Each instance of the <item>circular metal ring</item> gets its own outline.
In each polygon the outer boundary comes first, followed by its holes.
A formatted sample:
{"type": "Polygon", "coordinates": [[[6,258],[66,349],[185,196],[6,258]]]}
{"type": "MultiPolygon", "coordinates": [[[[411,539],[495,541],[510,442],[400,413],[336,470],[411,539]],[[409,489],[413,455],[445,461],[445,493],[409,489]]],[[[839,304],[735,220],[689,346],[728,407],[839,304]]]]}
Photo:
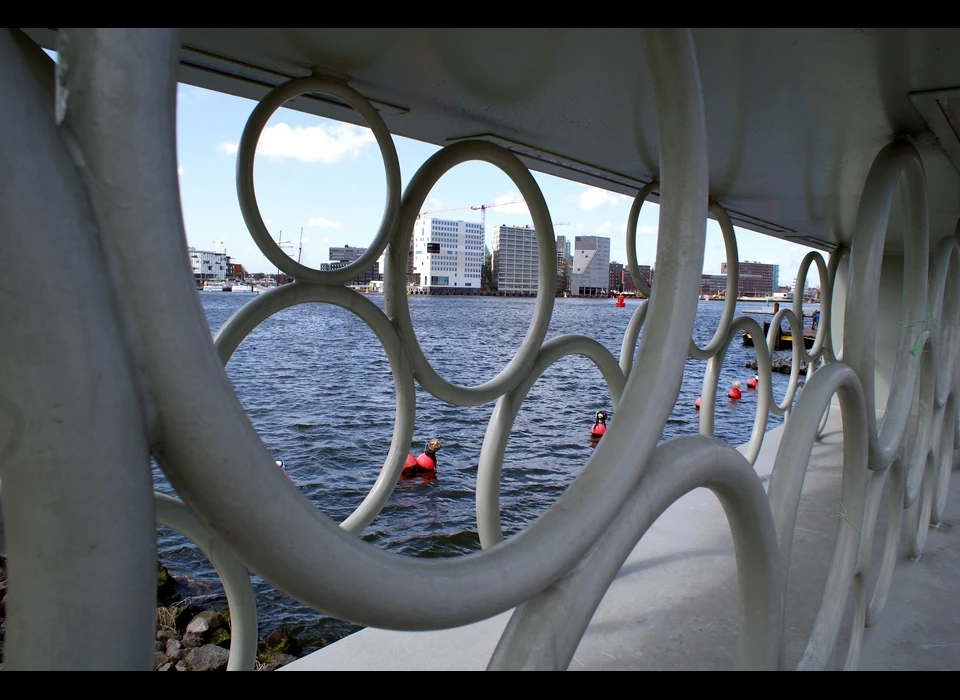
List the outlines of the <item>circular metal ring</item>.
{"type": "Polygon", "coordinates": [[[195,543],[214,567],[224,587],[230,616],[230,628],[231,642],[226,671],[248,671],[254,669],[258,640],[258,623],[256,601],[249,573],[227,548],[219,543],[180,500],[154,492],[154,505],[158,524],[174,529],[195,543]]]}
{"type": "MultiPolygon", "coordinates": [[[[887,510],[887,523],[883,549],[876,580],[867,584],[865,592],[869,602],[865,622],[866,627],[875,626],[882,615],[890,588],[898,557],[904,511],[903,504],[903,494],[905,486],[905,471],[902,462],[898,457],[886,471],[870,471],[866,512],[864,523],[864,537],[861,547],[861,561],[865,564],[869,564],[872,553],[872,545],[876,530],[876,523],[882,497],[883,488],[887,480],[892,480],[887,510]]],[[[865,574],[869,566],[861,566],[865,574]]]]}
{"type": "Polygon", "coordinates": [[[389,451],[379,475],[370,492],[357,508],[341,525],[343,529],[356,534],[362,532],[376,517],[394,490],[402,470],[413,437],[415,410],[415,389],[408,361],[393,327],[378,307],[360,294],[344,287],[325,285],[313,285],[296,282],[264,293],[240,308],[226,322],[215,335],[214,342],[221,360],[225,366],[241,342],[261,323],[272,315],[293,306],[306,303],[323,303],[332,304],[353,313],[368,325],[382,345],[389,361],[396,388],[396,411],[394,428],[389,451]]]}
{"type": "MultiPolygon", "coordinates": [[[[719,387],[719,374],[729,346],[736,334],[742,330],[759,339],[762,335],[762,329],[754,319],[746,316],[734,318],[727,332],[726,342],[722,345],[720,351],[709,360],[705,371],[701,394],[701,403],[699,415],[700,435],[714,437],[714,419],[716,400],[719,387]]],[[[765,436],[767,421],[771,406],[774,402],[772,388],[771,354],[765,343],[754,342],[754,348],[757,360],[757,374],[760,380],[757,389],[758,398],[751,437],[746,446],[746,457],[750,463],[754,464],[759,454],[765,436]]]]}
{"type": "Polygon", "coordinates": [[[274,88],[256,106],[245,125],[238,148],[236,174],[238,196],[241,213],[254,241],[265,257],[279,269],[297,280],[329,285],[346,283],[369,269],[384,251],[393,233],[399,210],[401,185],[400,166],[394,143],[389,131],[378,112],[367,99],[344,83],[328,78],[310,76],[291,80],[274,88]],[[290,99],[308,93],[327,94],[341,99],[358,112],[374,134],[383,156],[387,189],[383,216],[377,233],[372,243],[357,260],[337,270],[321,271],[300,264],[285,253],[272,238],[265,225],[257,201],[254,182],[254,158],[260,136],[267,122],[278,108],[290,99]]]}
{"type": "Polygon", "coordinates": [[[913,400],[920,363],[914,340],[919,333],[901,332],[889,384],[889,392],[885,407],[878,406],[876,399],[876,330],[882,257],[893,197],[901,186],[907,225],[904,232],[903,301],[901,328],[927,322],[927,298],[929,254],[929,233],[926,183],[922,159],[914,146],[904,141],[895,141],[881,150],[871,167],[862,193],[851,250],[850,265],[851,283],[848,287],[843,342],[845,362],[860,376],[867,405],[871,470],[883,469],[891,463],[901,448],[913,400]],[[882,421],[876,415],[881,408],[883,415],[882,421]]]}
{"type": "Polygon", "coordinates": [[[411,180],[404,194],[396,236],[390,245],[385,283],[387,313],[396,328],[409,357],[415,378],[434,397],[452,404],[465,406],[480,405],[496,399],[516,386],[533,364],[547,333],[555,300],[557,273],[554,231],[548,208],[540,189],[529,171],[514,154],[499,146],[483,141],[464,141],[442,149],[425,162],[411,180]],[[538,240],[538,287],[534,315],[526,335],[516,355],[498,376],[484,384],[473,387],[457,386],[440,377],[423,354],[412,323],[406,291],[405,271],[414,223],[429,192],[440,178],[456,165],[473,160],[483,161],[498,167],[516,184],[532,215],[538,240]]]}
{"type": "MultiPolygon", "coordinates": [[[[803,290],[806,286],[806,281],[809,267],[812,262],[816,263],[821,281],[821,287],[827,286],[827,299],[830,300],[829,289],[829,278],[827,265],[822,256],[817,251],[811,251],[801,260],[796,279],[796,286],[800,293],[794,292],[793,311],[794,315],[801,319],[801,329],[802,331],[803,307],[803,290]]],[[[821,314],[813,346],[808,353],[805,346],[805,341],[801,341],[801,359],[809,364],[813,362],[823,349],[826,338],[827,329],[830,323],[832,303],[826,305],[826,311],[822,310],[825,305],[821,303],[821,314]]],[[[824,298],[821,289],[821,300],[824,298]]]]}
{"type": "Polygon", "coordinates": [[[550,340],[543,347],[534,365],[518,386],[499,399],[491,416],[480,452],[477,481],[477,514],[479,535],[482,547],[486,549],[502,541],[499,500],[500,480],[506,447],[516,416],[531,387],[547,368],[563,357],[576,354],[586,357],[595,363],[603,376],[610,393],[615,412],[620,400],[626,381],[613,355],[598,342],[585,336],[565,335],[550,340]]]}
{"type": "MultiPolygon", "coordinates": [[[[781,563],[782,585],[787,588],[793,541],[803,485],[815,437],[823,414],[834,394],[838,395],[844,427],[842,479],[835,548],[820,608],[798,669],[824,669],[832,656],[841,625],[852,582],[862,591],[862,578],[858,578],[859,551],[865,513],[868,469],[866,420],[867,412],[860,381],[852,369],[841,363],[829,363],[816,372],[802,392],[780,443],[768,491],[768,495],[777,527],[781,563]]],[[[859,650],[858,636],[864,626],[855,624],[847,661],[848,666],[854,663],[859,650]]],[[[855,619],[866,619],[866,597],[857,594],[855,619]]]]}
{"type": "Polygon", "coordinates": [[[640,272],[636,254],[637,226],[640,212],[644,203],[651,193],[659,187],[659,182],[655,180],[646,185],[640,190],[635,198],[628,215],[626,237],[626,256],[628,269],[639,292],[649,297],[652,292],[640,272]]]}

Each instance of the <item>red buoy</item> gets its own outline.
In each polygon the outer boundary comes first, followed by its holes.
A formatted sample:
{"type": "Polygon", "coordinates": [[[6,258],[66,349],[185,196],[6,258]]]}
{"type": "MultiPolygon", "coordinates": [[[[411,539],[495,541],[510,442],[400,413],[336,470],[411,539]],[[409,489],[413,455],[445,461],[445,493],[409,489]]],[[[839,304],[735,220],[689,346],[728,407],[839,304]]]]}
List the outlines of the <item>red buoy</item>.
{"type": "Polygon", "coordinates": [[[596,423],[591,429],[591,437],[601,437],[605,433],[606,427],[603,423],[596,423]]]}
{"type": "Polygon", "coordinates": [[[419,468],[429,470],[435,470],[435,461],[430,457],[424,453],[417,457],[416,464],[419,468]]]}
{"type": "Polygon", "coordinates": [[[408,454],[404,465],[404,469],[409,469],[417,465],[417,460],[412,454],[408,454]]]}
{"type": "Polygon", "coordinates": [[[731,388],[728,392],[728,397],[733,400],[737,400],[741,399],[741,393],[739,389],[735,388],[731,388]]]}
{"type": "Polygon", "coordinates": [[[696,410],[699,410],[701,406],[701,397],[698,397],[695,401],[694,405],[696,410]]]}
{"type": "Polygon", "coordinates": [[[747,383],[747,387],[753,389],[757,388],[758,384],[758,379],[755,375],[755,377],[748,380],[747,383]]]}
{"type": "Polygon", "coordinates": [[[625,307],[625,298],[622,294],[617,297],[616,303],[616,307],[625,307]]]}

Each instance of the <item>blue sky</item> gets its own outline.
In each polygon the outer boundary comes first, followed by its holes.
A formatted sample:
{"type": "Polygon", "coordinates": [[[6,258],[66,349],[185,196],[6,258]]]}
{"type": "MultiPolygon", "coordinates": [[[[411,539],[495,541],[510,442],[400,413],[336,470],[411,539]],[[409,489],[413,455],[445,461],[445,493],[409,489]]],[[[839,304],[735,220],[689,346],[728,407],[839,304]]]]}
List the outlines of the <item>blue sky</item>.
{"type": "MultiPolygon", "coordinates": [[[[302,227],[302,263],[315,268],[328,260],[329,246],[367,246],[373,239],[383,213],[385,182],[381,155],[370,130],[281,108],[264,127],[255,161],[255,184],[262,217],[275,239],[282,233],[283,242],[299,243],[302,227]]],[[[184,222],[189,244],[201,249],[224,249],[250,272],[276,271],[255,246],[245,227],[238,204],[235,180],[236,146],[255,102],[181,84],[178,90],[178,161],[184,222]]],[[[602,235],[611,238],[611,261],[625,262],[625,226],[631,203],[628,197],[534,172],[555,223],[556,235],[602,235]]],[[[438,213],[440,217],[480,222],[480,213],[469,206],[520,199],[518,190],[504,173],[485,163],[465,163],[451,170],[435,185],[423,208],[427,210],[458,206],[465,209],[438,213]]],[[[737,228],[740,259],[780,264],[780,284],[790,284],[802,257],[811,249],[737,228]]],[[[658,206],[649,202],[643,206],[638,227],[637,256],[640,264],[655,264],[658,206]]],[[[404,188],[421,164],[440,148],[432,145],[395,136],[404,188]]],[[[502,224],[533,224],[526,207],[521,203],[489,208],[486,214],[487,246],[494,226],[502,224]]],[[[725,255],[718,224],[708,220],[703,272],[718,275],[725,255]]],[[[818,284],[815,265],[807,284],[818,284]]]]}

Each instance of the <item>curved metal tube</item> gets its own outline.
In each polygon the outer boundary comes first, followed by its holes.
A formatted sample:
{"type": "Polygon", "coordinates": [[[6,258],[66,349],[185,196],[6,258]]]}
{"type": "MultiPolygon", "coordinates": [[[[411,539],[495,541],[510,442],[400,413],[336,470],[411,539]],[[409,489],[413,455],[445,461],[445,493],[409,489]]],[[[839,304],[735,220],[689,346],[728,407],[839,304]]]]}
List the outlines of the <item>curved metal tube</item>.
{"type": "Polygon", "coordinates": [[[853,634],[845,666],[856,667],[866,626],[874,625],[885,607],[903,526],[915,557],[923,551],[928,524],[943,518],[960,427],[960,225],[928,261],[926,188],[919,154],[905,142],[892,143],[879,153],[866,180],[846,268],[846,249],[805,255],[796,276],[801,289],[813,263],[821,278],[821,324],[811,349],[795,341],[788,387],[781,404],[772,395],[771,356],[777,329],[786,317],[795,338],[802,338],[802,296],[776,314],[764,344],[756,320],[735,316],[739,265],[731,264],[721,322],[704,349],[693,342],[708,207],[721,225],[728,262],[738,261],[736,234],[724,207],[709,200],[706,128],[694,42],[688,30],[641,30],[654,90],[660,136],[659,179],[640,189],[627,221],[627,266],[647,300],[632,314],[618,357],[585,335],[546,339],[554,302],[556,249],[549,208],[533,176],[515,155],[488,142],[466,141],[444,148],[420,167],[401,198],[399,164],[392,138],[374,106],[345,83],[322,77],[297,78],[274,89],[254,109],[241,138],[236,185],[245,222],[266,257],[298,280],[247,303],[218,330],[213,343],[187,264],[176,172],[175,99],[180,41],[175,30],[62,30],[58,128],[9,31],[0,38],[0,80],[22,98],[19,111],[8,113],[3,152],[22,174],[9,185],[21,205],[5,221],[27,262],[60,247],[63,278],[82,282],[87,304],[65,282],[19,309],[16,295],[0,295],[0,318],[9,337],[0,353],[0,427],[18,438],[0,444],[4,538],[18,567],[10,580],[7,667],[66,667],[148,667],[155,540],[147,445],[184,501],[156,496],[157,518],[197,541],[222,576],[237,628],[228,670],[251,667],[256,645],[256,608],[246,567],[288,595],[330,616],[380,628],[418,630],[463,626],[517,606],[489,668],[566,668],[613,575],[653,521],[683,493],[703,485],[716,491],[725,506],[737,549],[741,604],[738,668],[784,667],[784,611],[793,536],[811,446],[826,427],[832,397],[838,394],[844,426],[842,487],[835,548],[823,598],[800,668],[825,668],[833,653],[852,583],[855,602],[853,634]],[[266,318],[295,303],[331,303],[357,314],[373,331],[388,354],[398,401],[391,445],[377,480],[357,510],[338,527],[279,473],[232,390],[223,368],[244,338],[266,318]],[[413,328],[405,290],[406,263],[414,222],[431,187],[452,167],[474,159],[494,164],[515,181],[531,211],[538,235],[540,293],[522,347],[499,375],[479,386],[461,388],[440,377],[424,356],[413,328]],[[252,161],[266,120],[288,99],[305,92],[322,92],[346,100],[370,124],[384,158],[388,195],[380,227],[364,257],[346,268],[325,273],[292,262],[271,239],[256,204],[252,161]],[[434,397],[459,406],[496,401],[483,443],[477,481],[477,521],[483,551],[461,557],[429,560],[394,555],[353,537],[373,521],[394,490],[413,434],[416,379],[434,397]],[[527,393],[547,367],[568,354],[586,355],[598,366],[612,396],[616,418],[577,478],[541,517],[505,542],[500,528],[499,483],[509,431],[527,393]],[[687,357],[706,361],[699,430],[712,435],[719,374],[730,344],[743,329],[754,336],[760,384],[747,458],[703,435],[656,445],[678,395],[687,357]],[[901,178],[910,229],[905,237],[903,326],[931,318],[937,327],[901,334],[885,414],[878,427],[875,391],[875,311],[887,218],[901,178]],[[37,622],[65,609],[50,560],[114,598],[109,616],[88,601],[65,634],[52,639],[37,622]],[[661,196],[656,295],[643,283],[636,257],[636,226],[644,200],[656,189],[661,196]],[[767,498],[753,470],[770,412],[787,419],[767,498]],[[386,312],[341,285],[386,252],[386,312]],[[891,479],[889,523],[881,561],[872,569],[872,544],[885,480],[891,479]],[[110,406],[90,406],[91,381],[106,376],[110,406]],[[907,423],[919,382],[919,430],[908,436],[907,423]],[[66,357],[48,329],[79,337],[66,357]],[[844,272],[847,295],[842,317],[831,308],[844,272]],[[121,560],[127,577],[103,578],[121,560]],[[800,362],[808,362],[806,382],[798,397],[800,362]],[[54,374],[57,393],[43,393],[54,374]],[[44,452],[38,466],[27,455],[44,452]]]}
{"type": "MultiPolygon", "coordinates": [[[[102,126],[88,145],[103,153],[113,152],[98,136],[138,133],[139,148],[97,165],[101,176],[113,182],[140,182],[144,172],[158,173],[156,187],[131,192],[114,222],[141,235],[123,236],[119,225],[110,228],[123,270],[143,276],[128,288],[143,342],[142,361],[157,407],[156,458],[174,486],[204,525],[234,550],[247,567],[296,599],[341,619],[388,628],[427,629],[469,623],[516,606],[570,570],[612,520],[641,474],[619,465],[647,461],[678,392],[685,359],[672,349],[689,341],[696,310],[696,284],[701,271],[706,195],[706,140],[699,75],[690,31],[648,29],[645,42],[653,69],[660,125],[664,201],[660,218],[664,233],[659,245],[658,285],[665,296],[652,301],[648,320],[658,342],[641,342],[636,367],[649,383],[644,389],[665,397],[663,402],[649,402],[627,387],[617,418],[578,480],[543,517],[510,541],[481,553],[454,560],[416,560],[382,551],[347,534],[315,509],[272,465],[272,458],[261,443],[234,394],[210,339],[186,261],[175,175],[175,154],[170,135],[174,124],[172,102],[178,44],[176,33],[150,30],[170,59],[153,68],[150,80],[122,83],[110,97],[141,104],[138,86],[152,81],[171,86],[166,102],[152,110],[121,115],[109,109],[110,100],[89,101],[89,118],[102,126]],[[597,518],[585,527],[567,514],[590,506],[597,518]],[[270,515],[250,506],[263,500],[272,504],[270,515]],[[135,262],[144,258],[154,262],[146,272],[135,262]],[[397,596],[410,598],[411,605],[395,606],[397,596]],[[181,310],[176,319],[164,311],[172,307],[181,310]]],[[[132,47],[127,42],[89,47],[112,63],[125,62],[132,47]]]]}
{"type": "MultiPolygon", "coordinates": [[[[0,33],[0,82],[8,101],[0,113],[3,219],[0,249],[10,264],[0,283],[0,442],[4,537],[10,567],[6,608],[4,670],[151,670],[155,619],[156,543],[148,446],[150,437],[150,397],[141,384],[122,299],[118,299],[110,242],[102,233],[103,215],[85,185],[92,172],[76,161],[68,137],[80,111],[98,98],[80,91],[64,95],[66,129],[55,126],[48,99],[7,30],[0,33]],[[34,281],[38,268],[50,276],[39,289],[34,281]]],[[[89,77],[97,67],[65,46],[71,69],[62,71],[59,79],[89,77]]],[[[103,155],[135,147],[121,134],[116,134],[103,155]]],[[[149,44],[133,60],[132,71],[154,60],[149,44]]]]}
{"type": "MultiPolygon", "coordinates": [[[[822,602],[816,618],[811,636],[800,664],[799,669],[825,669],[833,654],[843,617],[851,583],[857,573],[858,555],[866,501],[867,457],[866,409],[859,379],[849,367],[839,362],[828,364],[814,374],[799,398],[790,421],[783,435],[775,462],[768,493],[778,534],[783,590],[786,594],[793,538],[803,483],[815,435],[825,408],[834,394],[838,394],[845,428],[843,447],[843,472],[836,544],[822,602]]],[[[854,630],[849,653],[858,654],[860,644],[855,637],[863,632],[862,626],[854,630]]],[[[865,596],[859,596],[858,606],[866,606],[865,596]]]]}
{"type": "Polygon", "coordinates": [[[908,226],[904,238],[904,310],[907,324],[927,319],[926,301],[929,234],[925,178],[922,161],[915,147],[905,141],[895,141],[881,150],[870,169],[861,198],[851,250],[850,271],[855,283],[848,288],[843,342],[844,362],[854,370],[862,382],[867,408],[871,470],[883,469],[891,463],[899,451],[912,401],[919,364],[918,357],[911,352],[914,336],[902,331],[883,421],[877,426],[875,390],[875,321],[883,249],[892,200],[902,176],[906,215],[908,226]]]}
{"type": "Polygon", "coordinates": [[[261,99],[246,123],[238,146],[236,172],[237,190],[241,212],[250,233],[263,255],[278,268],[297,280],[319,284],[344,284],[367,270],[381,255],[394,234],[400,201],[401,177],[399,162],[393,139],[381,116],[371,103],[345,83],[327,77],[309,76],[291,80],[277,86],[261,99]],[[359,113],[374,134],[384,160],[386,183],[386,198],[382,220],[372,243],[356,261],[336,270],[322,271],[304,266],[287,255],[272,238],[264,223],[256,198],[254,179],[254,159],[257,146],[264,127],[276,110],[289,100],[307,93],[320,93],[340,98],[359,113]]]}
{"type": "Polygon", "coordinates": [[[230,652],[226,671],[253,671],[257,652],[258,638],[257,605],[248,572],[235,558],[229,550],[223,547],[179,500],[154,492],[157,522],[181,533],[196,544],[212,564],[223,584],[230,613],[230,652]]]}
{"type": "Polygon", "coordinates": [[[595,363],[603,376],[609,391],[615,412],[619,405],[625,381],[619,367],[610,352],[598,342],[585,336],[568,335],[555,338],[545,343],[534,365],[518,386],[500,398],[492,414],[483,442],[479,460],[477,482],[477,513],[478,529],[481,546],[486,549],[502,541],[499,498],[500,480],[504,456],[508,439],[518,412],[531,387],[547,368],[563,357],[574,354],[586,357],[595,363]]]}
{"type": "Polygon", "coordinates": [[[251,331],[272,315],[297,304],[308,303],[330,303],[354,313],[370,327],[382,345],[389,361],[396,389],[396,414],[391,444],[383,466],[371,490],[354,512],[340,524],[343,529],[358,535],[375,519],[395,489],[413,438],[416,398],[413,377],[408,360],[396,331],[378,307],[355,291],[342,287],[306,284],[295,282],[264,293],[240,308],[224,324],[214,336],[214,344],[222,361],[225,366],[235,350],[251,331]]]}
{"type": "Polygon", "coordinates": [[[721,501],[732,531],[737,559],[740,613],[736,666],[737,670],[777,670],[782,642],[781,589],[776,535],[767,498],[759,478],[740,453],[711,437],[687,436],[659,445],[624,508],[602,538],[605,546],[592,549],[574,571],[516,609],[488,665],[488,670],[565,670],[569,665],[582,636],[608,588],[632,550],[655,521],[671,505],[688,492],[701,487],[711,488],[721,501]]]}
{"type": "Polygon", "coordinates": [[[386,312],[397,331],[407,353],[416,379],[426,390],[438,399],[457,405],[472,406],[492,401],[516,386],[531,366],[546,336],[554,304],[557,283],[556,248],[552,219],[539,186],[517,157],[502,147],[484,141],[467,141],[454,144],[436,153],[424,163],[411,180],[403,197],[396,236],[390,245],[384,284],[386,312]],[[454,166],[473,160],[488,162],[504,171],[518,187],[531,213],[537,233],[538,249],[538,290],[533,318],[523,342],[515,357],[497,377],[478,387],[459,387],[441,378],[423,354],[412,324],[406,290],[406,265],[414,224],[426,198],[437,181],[454,166]]]}
{"type": "MultiPolygon", "coordinates": [[[[748,332],[755,338],[761,338],[762,330],[758,323],[750,317],[737,317],[730,326],[724,344],[718,353],[709,360],[702,385],[700,415],[700,435],[714,436],[715,403],[718,391],[719,375],[729,344],[740,330],[748,332]]],[[[753,465],[759,454],[765,434],[767,419],[773,403],[771,376],[771,355],[766,343],[755,343],[759,380],[757,390],[758,399],[751,437],[747,445],[747,459],[753,465]]]]}

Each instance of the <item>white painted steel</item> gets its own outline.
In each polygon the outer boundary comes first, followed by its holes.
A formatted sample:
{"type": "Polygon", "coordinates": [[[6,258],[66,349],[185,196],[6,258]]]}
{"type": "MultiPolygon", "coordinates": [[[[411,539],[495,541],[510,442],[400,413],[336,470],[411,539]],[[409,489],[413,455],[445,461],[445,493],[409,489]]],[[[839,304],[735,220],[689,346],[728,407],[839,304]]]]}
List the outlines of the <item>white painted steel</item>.
{"type": "Polygon", "coordinates": [[[159,493],[154,493],[157,523],[176,530],[194,542],[208,559],[222,580],[230,614],[230,651],[226,671],[253,671],[258,642],[258,625],[256,600],[248,572],[232,554],[209,533],[184,504],[177,500],[159,493]]]}
{"type": "Polygon", "coordinates": [[[477,482],[477,516],[479,537],[483,548],[488,548],[502,541],[499,495],[501,471],[507,443],[517,414],[531,387],[547,368],[563,357],[575,354],[587,357],[595,363],[600,370],[610,394],[615,413],[618,409],[625,381],[618,365],[609,351],[598,342],[585,336],[567,335],[557,337],[545,343],[534,365],[519,385],[499,399],[493,411],[484,439],[479,459],[477,482]]]}
{"type": "Polygon", "coordinates": [[[399,162],[393,140],[378,111],[358,93],[343,82],[318,76],[311,76],[286,82],[274,89],[259,102],[248,119],[239,143],[236,166],[238,197],[242,214],[253,239],[266,258],[284,272],[299,280],[321,284],[344,284],[369,269],[380,256],[393,235],[400,199],[401,178],[399,162]],[[256,198],[254,180],[254,158],[261,133],[272,115],[288,100],[307,93],[317,93],[331,95],[344,101],[359,113],[373,133],[383,156],[386,180],[386,199],[382,221],[372,243],[357,260],[336,270],[320,271],[304,266],[287,255],[272,238],[263,221],[256,198]]]}
{"type": "Polygon", "coordinates": [[[694,488],[705,487],[714,491],[723,505],[731,527],[737,558],[740,613],[736,668],[740,670],[777,670],[782,640],[781,587],[777,544],[770,508],[761,482],[742,454],[712,438],[687,435],[659,445],[623,510],[602,538],[605,546],[594,548],[572,572],[515,610],[491,659],[490,670],[565,670],[569,665],[588,623],[626,558],[656,519],[672,504],[694,488]]]}
{"type": "Polygon", "coordinates": [[[844,423],[844,461],[836,544],[822,600],[800,668],[824,669],[833,655],[851,587],[856,617],[844,667],[856,668],[866,626],[876,624],[885,606],[904,526],[913,555],[922,554],[927,525],[942,518],[957,446],[960,332],[960,225],[928,261],[926,181],[916,148],[898,140],[880,151],[864,186],[853,242],[830,255],[808,254],[798,269],[798,288],[814,263],[821,278],[821,324],[811,351],[794,341],[793,370],[782,402],[773,396],[770,367],[776,329],[785,318],[797,340],[802,338],[802,299],[776,314],[764,343],[756,320],[735,316],[737,242],[727,209],[709,198],[706,126],[699,68],[692,35],[688,30],[643,30],[640,34],[653,91],[660,141],[657,179],[639,191],[628,218],[627,262],[640,290],[651,297],[637,308],[624,334],[619,358],[585,335],[546,339],[556,285],[555,244],[548,205],[526,166],[502,147],[468,139],[440,150],[412,176],[404,196],[394,142],[375,106],[341,81],[319,77],[297,78],[274,89],[254,108],[241,141],[237,170],[238,198],[251,235],[268,258],[297,280],[244,305],[211,340],[189,271],[176,178],[175,103],[179,34],[174,30],[62,29],[55,126],[42,88],[43,71],[24,60],[12,33],[0,36],[0,88],[21,98],[18,110],[1,111],[5,173],[17,172],[4,194],[4,253],[27,263],[56,247],[64,274],[57,287],[22,297],[29,265],[0,278],[0,320],[10,340],[0,350],[0,452],[2,535],[10,560],[6,668],[149,668],[155,547],[148,448],[184,502],[159,497],[157,517],[196,540],[222,575],[237,628],[229,669],[251,667],[257,620],[245,566],[283,592],[330,616],[383,628],[423,631],[468,624],[517,607],[488,668],[566,668],[600,600],[628,553],[659,514],[693,487],[712,487],[723,501],[737,547],[741,616],[737,668],[787,668],[783,627],[793,537],[810,450],[824,428],[832,398],[838,395],[844,423]],[[236,398],[223,367],[244,338],[268,317],[297,303],[330,303],[354,312],[373,330],[390,360],[398,398],[393,439],[379,476],[361,506],[339,526],[321,513],[279,472],[236,398]],[[405,269],[413,223],[431,187],[450,167],[474,159],[500,167],[521,190],[538,231],[539,293],[527,335],[516,356],[498,376],[476,387],[457,387],[439,376],[421,352],[407,307],[405,269]],[[318,92],[342,98],[371,125],[384,158],[388,190],[383,219],[366,256],[342,271],[320,272],[292,262],[272,241],[259,213],[253,188],[253,156],[262,127],[277,108],[295,95],[318,92]],[[374,520],[393,491],[412,437],[415,403],[414,379],[438,399],[460,406],[496,401],[481,450],[476,517],[483,551],[461,557],[423,561],[386,552],[355,537],[374,520]],[[547,367],[568,354],[582,354],[596,363],[610,391],[616,418],[577,478],[541,517],[505,542],[500,529],[499,482],[507,439],[528,390],[547,367]],[[887,406],[876,406],[874,344],[879,272],[893,197],[902,178],[910,228],[904,237],[904,327],[923,321],[922,330],[901,332],[887,406]],[[719,373],[730,343],[746,330],[754,337],[760,382],[753,430],[744,458],[712,437],[719,373]],[[692,343],[708,208],[721,224],[731,274],[720,324],[705,348],[692,343]],[[699,435],[656,444],[676,400],[687,357],[706,361],[699,435]],[[643,201],[656,190],[660,203],[656,289],[644,289],[636,260],[636,223],[643,201]],[[342,285],[386,250],[386,313],[342,285]],[[767,495],[753,471],[770,412],[788,417],[767,495]],[[888,527],[880,562],[870,560],[884,484],[889,480],[888,527]],[[46,634],[42,623],[69,604],[79,608],[63,638],[46,634]],[[918,431],[906,431],[911,404],[918,389],[918,431]],[[92,599],[107,590],[113,598],[107,613],[92,599]],[[68,591],[61,574],[90,577],[68,591]],[[90,405],[93,382],[108,400],[90,405]],[[800,361],[810,366],[801,392],[800,361]]]}
{"type": "MultiPolygon", "coordinates": [[[[12,263],[0,278],[0,442],[0,466],[8,573],[4,657],[4,670],[130,670],[152,668],[156,578],[156,543],[149,456],[148,401],[137,380],[138,365],[117,300],[115,270],[101,252],[107,244],[98,210],[91,202],[74,149],[54,123],[47,99],[8,32],[0,32],[0,89],[17,100],[0,110],[0,149],[2,160],[0,259],[12,263]],[[35,283],[37,269],[49,274],[40,290],[35,283]]],[[[75,68],[89,75],[98,67],[85,63],[75,68]]],[[[74,94],[70,106],[90,96],[74,94]]],[[[150,64],[158,58],[148,50],[150,64]]]]}
{"type": "Polygon", "coordinates": [[[214,336],[214,343],[225,366],[233,353],[246,336],[266,319],[287,308],[301,303],[329,303],[350,311],[362,319],[374,332],[384,349],[391,367],[396,389],[396,411],[393,436],[383,467],[368,495],[340,527],[358,535],[373,521],[393,492],[403,468],[413,436],[416,404],[413,377],[408,360],[396,331],[378,307],[359,293],[341,286],[307,284],[296,282],[264,293],[242,307],[229,318],[214,336]]]}
{"type": "Polygon", "coordinates": [[[515,387],[530,368],[545,338],[553,308],[557,284],[556,247],[552,219],[540,188],[530,173],[515,156],[502,148],[481,141],[465,141],[441,150],[425,162],[410,181],[403,197],[395,239],[391,244],[384,285],[386,312],[396,327],[413,366],[414,376],[421,385],[436,398],[458,405],[480,405],[493,400],[515,387]],[[405,270],[414,225],[433,186],[449,170],[459,164],[475,160],[485,161],[499,168],[512,179],[529,209],[536,231],[538,246],[538,287],[534,315],[517,355],[497,377],[480,386],[467,388],[455,386],[440,377],[422,353],[410,316],[406,288],[405,270]]]}

